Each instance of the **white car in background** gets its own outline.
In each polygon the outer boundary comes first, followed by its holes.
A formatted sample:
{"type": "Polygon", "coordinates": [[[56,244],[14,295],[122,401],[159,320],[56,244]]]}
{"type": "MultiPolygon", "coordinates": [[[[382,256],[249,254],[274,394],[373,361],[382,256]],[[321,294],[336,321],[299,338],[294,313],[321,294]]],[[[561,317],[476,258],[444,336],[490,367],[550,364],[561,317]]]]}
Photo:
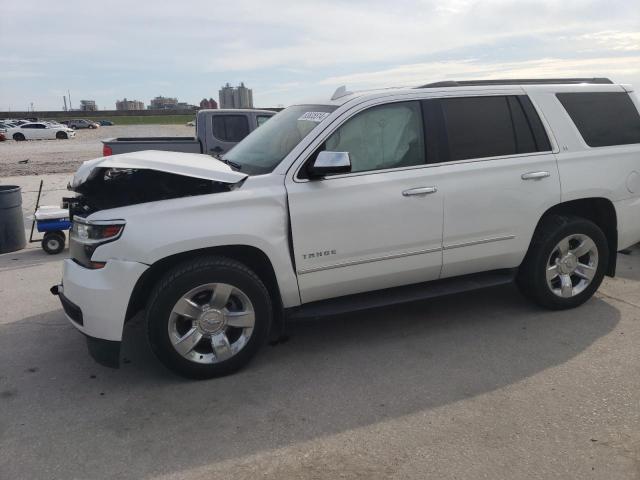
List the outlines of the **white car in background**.
{"type": "Polygon", "coordinates": [[[76,133],[73,129],[63,125],[54,125],[44,122],[30,122],[16,127],[7,129],[6,136],[7,138],[11,138],[17,141],[30,140],[53,139],[66,139],[75,137],[76,133]]]}

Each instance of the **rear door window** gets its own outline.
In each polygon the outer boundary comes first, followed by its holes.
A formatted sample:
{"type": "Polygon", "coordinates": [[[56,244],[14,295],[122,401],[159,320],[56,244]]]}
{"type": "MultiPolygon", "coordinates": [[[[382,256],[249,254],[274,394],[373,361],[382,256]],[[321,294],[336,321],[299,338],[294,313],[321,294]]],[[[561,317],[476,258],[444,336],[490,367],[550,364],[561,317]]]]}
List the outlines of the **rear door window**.
{"type": "MultiPolygon", "coordinates": [[[[544,137],[536,138],[531,123],[522,106],[523,100],[515,96],[491,96],[487,97],[475,97],[445,98],[440,100],[449,145],[450,161],[535,152],[549,149],[548,139],[544,137]]],[[[540,122],[536,115],[535,119],[540,122]]]]}
{"type": "Polygon", "coordinates": [[[551,150],[549,140],[539,117],[528,97],[524,95],[464,97],[434,99],[425,102],[425,123],[429,138],[428,145],[428,157],[429,163],[463,160],[538,152],[551,150]]]}
{"type": "Polygon", "coordinates": [[[570,93],[558,93],[556,96],[565,109],[587,145],[594,147],[608,146],[640,143],[640,116],[637,109],[628,94],[624,92],[575,92],[570,93]]]}
{"type": "Polygon", "coordinates": [[[238,142],[248,135],[249,131],[249,126],[247,117],[243,115],[218,115],[213,117],[213,135],[219,140],[227,142],[238,142]]]}

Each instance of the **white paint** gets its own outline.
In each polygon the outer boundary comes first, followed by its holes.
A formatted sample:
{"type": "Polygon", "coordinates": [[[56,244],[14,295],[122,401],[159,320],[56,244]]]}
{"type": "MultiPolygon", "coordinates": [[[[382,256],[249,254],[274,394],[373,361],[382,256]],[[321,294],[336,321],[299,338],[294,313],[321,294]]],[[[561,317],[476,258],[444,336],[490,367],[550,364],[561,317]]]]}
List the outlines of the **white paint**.
{"type": "MultiPolygon", "coordinates": [[[[136,278],[144,268],[170,255],[214,246],[245,245],[262,250],[272,263],[285,308],[337,296],[492,269],[518,267],[530,243],[533,231],[544,212],[558,202],[586,198],[604,198],[614,203],[618,219],[619,249],[640,241],[640,186],[637,179],[640,144],[589,149],[555,96],[556,92],[585,91],[624,91],[619,85],[541,85],[387,90],[352,93],[338,99],[321,103],[338,107],[332,113],[307,112],[311,119],[322,113],[324,121],[286,156],[271,174],[248,177],[237,189],[227,192],[133,205],[94,213],[89,220],[125,219],[127,224],[120,239],[97,248],[92,260],[107,262],[105,269],[89,271],[67,261],[64,275],[65,295],[84,309],[86,334],[111,339],[120,338],[123,316],[136,278]],[[367,108],[390,102],[444,97],[494,94],[529,94],[549,135],[553,152],[510,156],[347,174],[311,181],[297,179],[297,173],[325,140],[345,121],[367,108]],[[435,186],[438,191],[430,195],[403,197],[403,190],[435,186]],[[533,181],[522,181],[524,172],[549,171],[549,177],[533,181]],[[289,251],[289,228],[293,237],[293,252],[289,251]],[[330,255],[309,256],[311,252],[326,252],[330,255]],[[139,265],[139,269],[122,266],[139,265]]],[[[231,183],[241,182],[246,176],[207,156],[164,152],[141,152],[87,162],[75,177],[86,179],[96,167],[150,168],[231,183]]]]}

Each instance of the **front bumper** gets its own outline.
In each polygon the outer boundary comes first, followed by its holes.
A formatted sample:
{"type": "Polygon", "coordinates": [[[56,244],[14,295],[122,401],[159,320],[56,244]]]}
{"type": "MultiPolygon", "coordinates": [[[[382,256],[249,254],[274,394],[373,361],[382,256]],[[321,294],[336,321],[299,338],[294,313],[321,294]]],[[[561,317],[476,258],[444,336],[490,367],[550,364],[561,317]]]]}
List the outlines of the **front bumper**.
{"type": "Polygon", "coordinates": [[[83,267],[70,259],[64,260],[62,285],[53,288],[51,292],[59,294],[66,315],[71,324],[87,336],[90,354],[100,363],[101,352],[109,351],[113,357],[113,351],[119,352],[126,312],[131,295],[137,281],[148,266],[137,262],[114,260],[108,261],[104,268],[93,270],[83,267]]]}
{"type": "MultiPolygon", "coordinates": [[[[89,353],[97,363],[110,368],[119,368],[120,364],[120,352],[121,342],[115,341],[105,340],[89,336],[85,334],[89,353]]],[[[83,326],[83,315],[81,309],[67,298],[64,294],[62,285],[56,285],[51,288],[51,293],[58,296],[62,304],[64,312],[69,320],[75,325],[83,326]]]]}

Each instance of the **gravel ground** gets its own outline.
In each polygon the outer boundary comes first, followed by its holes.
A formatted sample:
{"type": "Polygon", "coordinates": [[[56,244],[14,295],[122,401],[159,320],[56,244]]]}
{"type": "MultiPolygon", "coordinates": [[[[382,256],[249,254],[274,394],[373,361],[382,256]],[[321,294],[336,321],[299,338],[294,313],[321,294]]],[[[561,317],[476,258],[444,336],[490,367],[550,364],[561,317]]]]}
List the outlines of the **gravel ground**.
{"type": "Polygon", "coordinates": [[[189,136],[194,135],[194,127],[179,125],[139,125],[119,126],[115,125],[94,130],[78,130],[75,138],[67,140],[41,140],[18,142],[11,140],[4,142],[0,142],[0,176],[36,175],[45,174],[74,172],[81,162],[101,156],[102,148],[101,140],[114,137],[171,136],[189,136]]]}

